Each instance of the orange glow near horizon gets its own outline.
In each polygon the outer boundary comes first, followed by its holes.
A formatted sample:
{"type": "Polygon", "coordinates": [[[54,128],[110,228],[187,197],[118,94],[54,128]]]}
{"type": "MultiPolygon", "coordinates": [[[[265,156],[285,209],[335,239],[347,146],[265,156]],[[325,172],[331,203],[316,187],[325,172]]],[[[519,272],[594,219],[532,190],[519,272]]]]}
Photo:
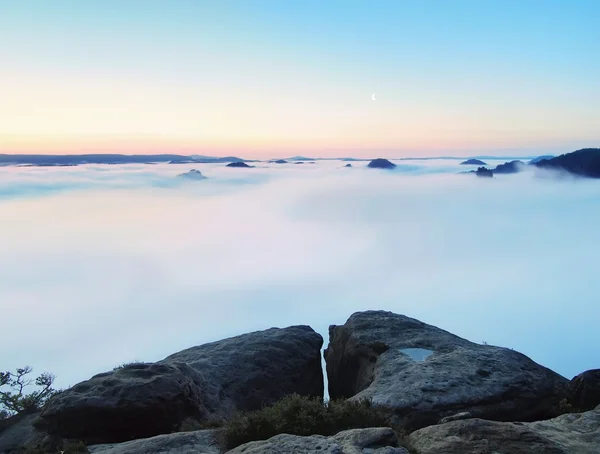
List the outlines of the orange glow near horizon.
{"type": "Polygon", "coordinates": [[[219,141],[207,142],[190,138],[178,139],[161,136],[85,136],[77,135],[49,136],[31,135],[26,137],[0,136],[0,154],[168,154],[222,156],[238,156],[246,158],[271,158],[298,155],[321,157],[343,157],[347,156],[360,157],[426,157],[446,155],[467,156],[499,153],[512,151],[526,155],[531,151],[555,150],[566,152],[589,146],[585,141],[575,143],[559,138],[544,144],[536,140],[504,141],[498,143],[498,147],[490,149],[488,142],[476,137],[469,141],[450,137],[440,140],[432,140],[426,143],[415,138],[398,141],[380,141],[370,144],[366,138],[351,145],[340,143],[340,140],[328,140],[312,141],[308,139],[294,141],[259,139],[245,142],[241,140],[227,142],[219,141]]]}

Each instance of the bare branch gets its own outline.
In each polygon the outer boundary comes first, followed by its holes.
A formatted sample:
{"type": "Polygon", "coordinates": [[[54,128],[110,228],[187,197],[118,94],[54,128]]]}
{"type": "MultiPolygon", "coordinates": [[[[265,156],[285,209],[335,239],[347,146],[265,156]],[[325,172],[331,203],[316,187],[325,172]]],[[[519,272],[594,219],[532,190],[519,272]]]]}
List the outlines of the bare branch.
{"type": "Polygon", "coordinates": [[[12,390],[0,391],[0,419],[25,411],[39,408],[44,405],[49,398],[53,396],[57,391],[51,388],[56,376],[46,372],[43,373],[34,380],[27,377],[32,371],[32,367],[26,366],[25,367],[16,369],[16,373],[9,372],[0,372],[0,387],[5,386],[12,388],[12,390]],[[42,388],[25,395],[25,389],[33,385],[42,388]]]}

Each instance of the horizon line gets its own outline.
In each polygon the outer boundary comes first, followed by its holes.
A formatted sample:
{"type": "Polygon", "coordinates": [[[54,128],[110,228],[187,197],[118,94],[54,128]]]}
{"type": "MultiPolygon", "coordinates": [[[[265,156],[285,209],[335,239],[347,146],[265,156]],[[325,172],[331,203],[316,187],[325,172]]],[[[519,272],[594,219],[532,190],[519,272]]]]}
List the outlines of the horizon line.
{"type": "MultiPolygon", "coordinates": [[[[375,154],[371,157],[356,157],[352,155],[347,155],[336,157],[332,156],[320,157],[296,155],[281,155],[277,157],[264,158],[246,157],[242,157],[234,154],[212,155],[208,155],[192,153],[141,153],[137,154],[123,153],[17,153],[4,153],[0,152],[0,156],[7,157],[66,157],[101,156],[148,157],[184,157],[200,159],[220,159],[233,158],[248,161],[269,161],[279,159],[285,159],[301,161],[328,160],[338,160],[349,159],[361,161],[366,161],[381,158],[383,157],[375,154]]],[[[462,156],[448,155],[419,156],[387,157],[383,159],[396,160],[406,160],[459,159],[532,159],[541,156],[540,154],[533,154],[522,155],[518,154],[510,155],[505,155],[483,154],[481,155],[466,155],[462,156]]]]}

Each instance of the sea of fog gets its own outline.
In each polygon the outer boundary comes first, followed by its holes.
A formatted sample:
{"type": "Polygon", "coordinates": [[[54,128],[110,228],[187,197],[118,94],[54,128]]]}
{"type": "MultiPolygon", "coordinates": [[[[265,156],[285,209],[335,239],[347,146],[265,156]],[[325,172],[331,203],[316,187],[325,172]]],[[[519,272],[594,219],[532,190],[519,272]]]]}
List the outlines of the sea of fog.
{"type": "Polygon", "coordinates": [[[399,161],[395,171],[368,169],[362,161],[347,169],[340,160],[298,165],[257,163],[253,169],[226,168],[223,164],[43,167],[0,167],[0,301],[1,315],[0,370],[29,364],[35,372],[50,371],[57,375],[56,387],[66,387],[129,360],[154,361],[187,347],[269,327],[309,324],[327,339],[329,324],[342,324],[355,310],[382,309],[408,315],[474,341],[513,348],[569,378],[584,370],[600,367],[598,248],[600,241],[600,181],[566,178],[532,172],[482,179],[456,173],[466,169],[457,160],[399,161]],[[194,167],[209,178],[203,181],[187,181],[176,176],[194,167]]]}

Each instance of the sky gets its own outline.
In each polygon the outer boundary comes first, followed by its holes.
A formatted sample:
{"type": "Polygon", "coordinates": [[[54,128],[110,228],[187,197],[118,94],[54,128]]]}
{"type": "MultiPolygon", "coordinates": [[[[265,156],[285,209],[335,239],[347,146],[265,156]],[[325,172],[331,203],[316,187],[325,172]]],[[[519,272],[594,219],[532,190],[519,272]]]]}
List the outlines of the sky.
{"type": "Polygon", "coordinates": [[[328,325],[343,324],[353,312],[370,309],[388,310],[410,316],[476,342],[513,348],[568,378],[600,364],[600,344],[597,266],[597,248],[589,247],[600,243],[599,182],[562,176],[540,171],[483,179],[455,173],[466,168],[456,160],[402,162],[391,172],[367,168],[364,161],[345,169],[343,161],[323,161],[303,165],[258,163],[251,169],[226,168],[223,164],[194,164],[208,179],[195,182],[176,177],[193,166],[160,164],[152,165],[49,167],[0,167],[0,210],[2,214],[2,240],[0,244],[0,306],[3,322],[0,346],[1,371],[29,365],[36,372],[48,371],[57,375],[56,387],[65,388],[128,361],[155,361],[192,346],[256,330],[302,324],[310,325],[328,341],[328,325]]]}
{"type": "Polygon", "coordinates": [[[232,0],[222,1],[184,0],[105,0],[97,3],[74,0],[0,0],[0,153],[78,153],[93,152],[210,154],[261,158],[305,154],[329,156],[385,157],[494,154],[499,155],[561,153],[598,145],[600,138],[600,60],[598,55],[600,3],[594,0],[555,1],[551,0],[360,1],[348,0],[283,2],[276,0],[232,0]]]}

